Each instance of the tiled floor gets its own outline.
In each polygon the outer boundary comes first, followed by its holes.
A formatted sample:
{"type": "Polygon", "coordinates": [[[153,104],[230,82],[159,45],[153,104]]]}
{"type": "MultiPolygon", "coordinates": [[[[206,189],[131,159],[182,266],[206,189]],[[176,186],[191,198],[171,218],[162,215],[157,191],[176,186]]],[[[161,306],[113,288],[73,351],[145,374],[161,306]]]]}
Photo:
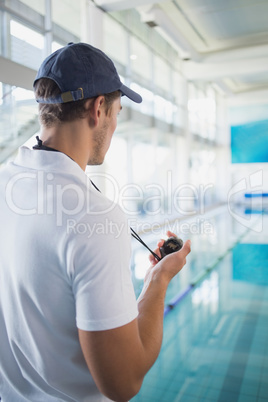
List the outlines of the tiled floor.
{"type": "Polygon", "coordinates": [[[139,402],[207,402],[211,401],[224,402],[268,402],[268,233],[267,216],[263,218],[263,230],[258,233],[244,228],[240,228],[231,220],[226,224],[226,213],[209,219],[214,219],[214,233],[211,238],[198,235],[192,235],[193,252],[184,273],[170,287],[167,300],[183,290],[190,279],[208,266],[212,260],[220,256],[224,256],[206,276],[164,317],[164,337],[161,352],[155,364],[146,376],[140,392],[132,401],[139,402]]]}

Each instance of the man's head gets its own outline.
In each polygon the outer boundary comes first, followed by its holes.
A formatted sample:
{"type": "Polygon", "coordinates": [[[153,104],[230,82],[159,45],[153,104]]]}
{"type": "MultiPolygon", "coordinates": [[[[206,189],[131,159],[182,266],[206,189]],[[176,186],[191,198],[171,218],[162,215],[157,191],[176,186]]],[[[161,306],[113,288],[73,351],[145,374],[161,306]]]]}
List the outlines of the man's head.
{"type": "Polygon", "coordinates": [[[50,114],[53,110],[57,111],[58,119],[68,119],[62,121],[67,121],[76,116],[78,118],[83,116],[85,100],[95,98],[101,95],[111,98],[114,95],[108,95],[114,93],[115,98],[119,95],[124,95],[135,102],[139,103],[143,100],[138,94],[123,84],[120,79],[112,60],[100,50],[88,44],[82,43],[75,44],[71,43],[66,46],[58,50],[45,59],[38,72],[34,82],[34,87],[37,101],[40,105],[41,122],[44,123],[41,117],[50,114]],[[70,112],[74,109],[78,109],[73,113],[71,118],[70,112]]]}
{"type": "Polygon", "coordinates": [[[139,104],[142,100],[141,96],[124,85],[120,79],[113,63],[103,52],[87,44],[81,43],[75,44],[71,43],[58,50],[44,60],[37,74],[34,85],[36,99],[39,104],[39,115],[42,126],[42,139],[46,145],[61,151],[69,156],[74,160],[84,169],[86,164],[101,164],[110,145],[111,140],[117,124],[117,116],[121,109],[121,96],[124,95],[139,104]]]}
{"type": "Polygon", "coordinates": [[[35,99],[40,103],[63,103],[96,97],[119,90],[124,95],[125,95],[135,102],[140,103],[142,100],[141,96],[123,84],[120,79],[112,60],[100,50],[88,44],[82,43],[69,43],[69,44],[53,53],[44,60],[40,67],[34,82],[34,86],[40,78],[49,78],[56,82],[62,93],[56,97],[44,99],[40,98],[35,99]]]}

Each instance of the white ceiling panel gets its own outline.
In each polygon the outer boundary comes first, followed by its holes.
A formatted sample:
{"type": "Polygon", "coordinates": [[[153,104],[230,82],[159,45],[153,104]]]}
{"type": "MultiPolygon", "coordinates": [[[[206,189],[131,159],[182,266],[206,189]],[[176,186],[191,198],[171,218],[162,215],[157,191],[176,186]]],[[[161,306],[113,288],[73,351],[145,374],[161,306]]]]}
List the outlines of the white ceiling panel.
{"type": "Polygon", "coordinates": [[[258,43],[259,39],[264,36],[268,39],[268,1],[214,1],[192,0],[176,0],[173,2],[183,14],[188,21],[195,29],[199,34],[206,41],[208,45],[216,49],[218,43],[218,48],[226,47],[225,42],[230,46],[240,45],[243,43],[247,45],[249,39],[251,43],[258,43]]]}
{"type": "Polygon", "coordinates": [[[191,60],[183,62],[185,74],[193,80],[210,81],[215,80],[232,93],[268,88],[268,0],[171,0],[167,1],[139,0],[134,1],[126,0],[95,0],[96,4],[108,11],[130,8],[139,9],[142,23],[150,23],[153,29],[157,29],[165,39],[169,39],[171,44],[175,45],[181,58],[191,60]]]}

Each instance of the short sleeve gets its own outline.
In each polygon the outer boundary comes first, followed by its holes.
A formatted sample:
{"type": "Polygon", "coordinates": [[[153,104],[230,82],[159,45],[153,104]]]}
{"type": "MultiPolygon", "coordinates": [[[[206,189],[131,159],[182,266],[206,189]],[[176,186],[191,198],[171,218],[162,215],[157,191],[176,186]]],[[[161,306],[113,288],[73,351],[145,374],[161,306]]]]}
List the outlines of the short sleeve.
{"type": "Polygon", "coordinates": [[[127,324],[137,317],[138,312],[135,294],[131,277],[130,262],[131,247],[130,242],[130,235],[126,217],[118,206],[115,206],[112,211],[98,215],[87,214],[74,226],[68,252],[69,256],[69,272],[76,308],[76,322],[79,329],[91,331],[112,329],[127,324]]]}

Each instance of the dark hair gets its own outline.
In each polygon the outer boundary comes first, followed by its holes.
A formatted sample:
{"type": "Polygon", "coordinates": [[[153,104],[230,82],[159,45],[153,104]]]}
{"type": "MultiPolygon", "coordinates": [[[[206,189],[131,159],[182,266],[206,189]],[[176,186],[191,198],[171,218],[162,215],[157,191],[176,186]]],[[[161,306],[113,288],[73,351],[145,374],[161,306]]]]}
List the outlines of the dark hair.
{"type": "MultiPolygon", "coordinates": [[[[39,103],[39,115],[40,123],[44,126],[48,128],[65,122],[69,122],[80,119],[84,118],[86,113],[88,112],[88,107],[86,107],[86,102],[89,100],[87,99],[59,104],[45,104],[39,103]]],[[[42,78],[37,81],[35,85],[34,90],[36,97],[46,98],[55,96],[61,93],[61,91],[57,84],[52,80],[48,78],[42,78]]],[[[122,95],[120,91],[116,91],[108,94],[103,94],[105,101],[105,112],[107,116],[110,112],[113,102],[122,95]]],[[[97,97],[91,98],[93,102],[97,97]]]]}

